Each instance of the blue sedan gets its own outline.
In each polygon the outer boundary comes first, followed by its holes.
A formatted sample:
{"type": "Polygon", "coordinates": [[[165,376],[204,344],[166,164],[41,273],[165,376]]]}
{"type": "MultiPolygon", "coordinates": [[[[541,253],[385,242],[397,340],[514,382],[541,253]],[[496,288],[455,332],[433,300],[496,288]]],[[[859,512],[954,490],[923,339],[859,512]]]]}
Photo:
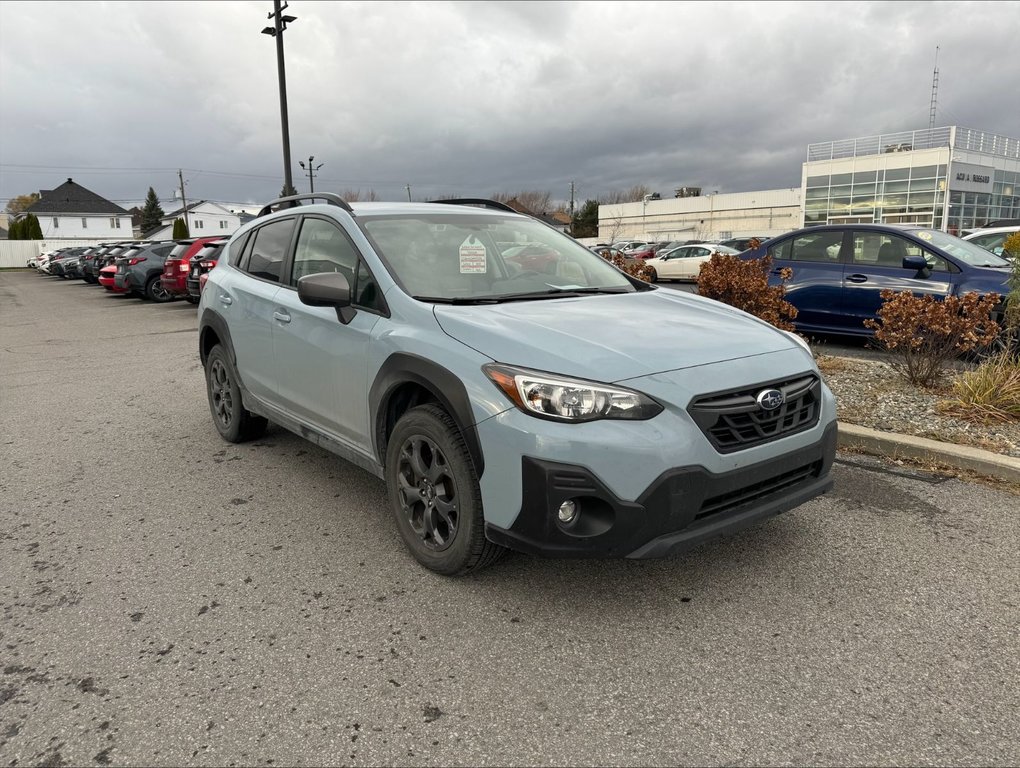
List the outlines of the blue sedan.
{"type": "Polygon", "coordinates": [[[795,325],[799,331],[837,334],[872,335],[872,331],[864,326],[865,319],[875,318],[882,303],[880,291],[889,289],[943,297],[971,292],[1008,294],[1009,262],[973,244],[941,231],[910,225],[847,224],[809,227],[774,238],[754,249],[743,252],[741,258],[760,258],[767,254],[773,258],[771,284],[779,284],[779,269],[789,267],[793,274],[786,286],[786,299],[799,310],[795,325]]]}

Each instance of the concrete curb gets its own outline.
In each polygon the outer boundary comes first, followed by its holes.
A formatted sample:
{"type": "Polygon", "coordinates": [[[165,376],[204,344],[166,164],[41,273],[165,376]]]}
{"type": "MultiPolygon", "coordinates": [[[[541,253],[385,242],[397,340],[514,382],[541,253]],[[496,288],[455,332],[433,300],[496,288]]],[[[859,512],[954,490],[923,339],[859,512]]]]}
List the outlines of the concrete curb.
{"type": "Polygon", "coordinates": [[[856,425],[838,422],[838,446],[855,449],[873,455],[905,458],[936,462],[1020,485],[1020,458],[1011,457],[968,446],[946,443],[924,438],[881,431],[856,425]]]}

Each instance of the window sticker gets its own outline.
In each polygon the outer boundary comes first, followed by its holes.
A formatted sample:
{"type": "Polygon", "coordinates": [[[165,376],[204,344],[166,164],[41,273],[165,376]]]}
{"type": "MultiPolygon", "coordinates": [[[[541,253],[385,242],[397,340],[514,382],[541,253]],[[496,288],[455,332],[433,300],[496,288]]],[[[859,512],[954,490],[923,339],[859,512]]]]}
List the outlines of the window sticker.
{"type": "Polygon", "coordinates": [[[923,240],[928,241],[932,241],[932,235],[930,232],[922,231],[917,233],[917,237],[923,240]]]}
{"type": "Polygon", "coordinates": [[[487,270],[487,253],[484,244],[472,235],[467,238],[459,247],[460,274],[484,274],[487,270]]]}

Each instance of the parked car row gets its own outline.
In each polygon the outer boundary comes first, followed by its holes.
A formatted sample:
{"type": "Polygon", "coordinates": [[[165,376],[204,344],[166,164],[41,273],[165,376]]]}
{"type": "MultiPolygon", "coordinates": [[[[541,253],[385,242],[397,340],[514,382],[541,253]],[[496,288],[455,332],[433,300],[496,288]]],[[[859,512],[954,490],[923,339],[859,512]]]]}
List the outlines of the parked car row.
{"type": "Polygon", "coordinates": [[[161,241],[128,241],[59,249],[29,260],[28,266],[35,267],[40,273],[68,279],[81,279],[88,283],[99,285],[111,293],[132,295],[159,303],[181,298],[197,304],[204,281],[201,277],[215,265],[218,251],[229,238],[221,236],[161,241]],[[194,288],[188,284],[192,275],[195,280],[194,288]]]}

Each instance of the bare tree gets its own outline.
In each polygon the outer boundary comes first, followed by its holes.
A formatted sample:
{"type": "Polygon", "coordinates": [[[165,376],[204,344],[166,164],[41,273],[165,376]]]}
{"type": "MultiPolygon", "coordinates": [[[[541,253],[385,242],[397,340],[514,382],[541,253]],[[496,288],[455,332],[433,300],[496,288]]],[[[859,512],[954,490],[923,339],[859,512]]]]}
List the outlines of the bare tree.
{"type": "Polygon", "coordinates": [[[363,193],[361,189],[349,189],[339,192],[339,196],[346,202],[359,202],[363,201],[367,202],[376,201],[379,199],[375,191],[372,188],[363,193]]]}
{"type": "Polygon", "coordinates": [[[651,194],[651,190],[645,185],[641,184],[626,190],[615,190],[599,197],[600,204],[617,204],[642,201],[646,195],[651,194]]]}
{"type": "Polygon", "coordinates": [[[548,212],[551,207],[552,194],[548,191],[525,190],[514,193],[505,192],[492,195],[492,199],[498,202],[507,203],[514,201],[532,213],[539,214],[548,212]]]}

